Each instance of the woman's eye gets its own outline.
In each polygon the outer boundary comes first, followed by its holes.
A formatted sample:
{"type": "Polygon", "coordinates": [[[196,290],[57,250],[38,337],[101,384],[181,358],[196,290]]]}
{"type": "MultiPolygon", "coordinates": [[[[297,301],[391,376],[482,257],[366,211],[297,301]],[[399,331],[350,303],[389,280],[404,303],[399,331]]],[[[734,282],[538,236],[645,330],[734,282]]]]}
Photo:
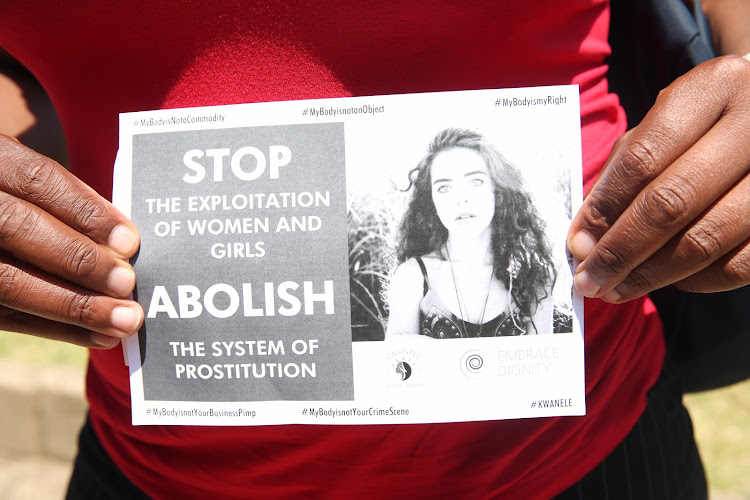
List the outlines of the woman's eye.
{"type": "Polygon", "coordinates": [[[446,193],[450,191],[450,186],[445,184],[437,187],[436,190],[437,192],[442,194],[446,193]]]}
{"type": "Polygon", "coordinates": [[[470,180],[470,184],[473,186],[477,186],[485,184],[484,183],[484,179],[480,178],[476,177],[478,178],[473,178],[470,180]]]}

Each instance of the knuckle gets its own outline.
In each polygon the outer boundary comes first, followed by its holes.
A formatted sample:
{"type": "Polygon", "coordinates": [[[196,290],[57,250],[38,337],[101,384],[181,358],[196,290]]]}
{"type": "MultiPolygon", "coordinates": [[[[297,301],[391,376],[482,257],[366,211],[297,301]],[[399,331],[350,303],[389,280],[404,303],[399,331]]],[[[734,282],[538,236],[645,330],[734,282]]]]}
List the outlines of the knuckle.
{"type": "Polygon", "coordinates": [[[705,280],[698,278],[694,275],[673,283],[676,288],[684,292],[698,293],[704,290],[705,284],[705,280]]]}
{"type": "Polygon", "coordinates": [[[617,253],[603,245],[601,243],[595,247],[594,251],[592,264],[602,273],[608,276],[619,276],[624,274],[630,270],[627,260],[617,253]]]}
{"type": "Polygon", "coordinates": [[[724,269],[725,274],[729,283],[730,283],[734,286],[740,286],[750,284],[750,264],[747,260],[733,259],[724,269]]]}
{"type": "Polygon", "coordinates": [[[0,196],[0,240],[16,239],[20,235],[26,234],[32,231],[39,221],[38,215],[24,203],[10,196],[0,196]]]}
{"type": "Polygon", "coordinates": [[[27,278],[26,274],[16,267],[4,263],[0,265],[0,303],[13,308],[17,305],[20,298],[26,285],[27,278]]]}
{"type": "Polygon", "coordinates": [[[94,299],[91,295],[73,294],[69,299],[67,305],[67,310],[65,314],[68,319],[75,324],[86,325],[92,324],[92,323],[95,318],[95,304],[94,299]]]}
{"type": "Polygon", "coordinates": [[[72,208],[74,226],[82,233],[89,236],[99,230],[108,216],[108,211],[105,205],[87,197],[81,197],[74,202],[72,208]]]}
{"type": "Polygon", "coordinates": [[[742,251],[728,259],[723,259],[718,263],[712,265],[694,275],[688,277],[675,284],[680,290],[691,292],[708,292],[725,290],[729,290],[740,287],[750,285],[750,260],[747,252],[742,251]]]}
{"type": "Polygon", "coordinates": [[[101,255],[98,248],[94,245],[75,242],[67,247],[61,254],[63,265],[71,274],[82,277],[92,276],[98,267],[101,259],[101,255]]]}
{"type": "Polygon", "coordinates": [[[664,154],[669,138],[658,126],[654,125],[649,128],[648,133],[641,134],[636,138],[629,140],[620,157],[619,162],[615,162],[613,166],[617,175],[630,183],[634,180],[643,180],[652,178],[657,174],[661,165],[660,159],[664,154]]]}
{"type": "Polygon", "coordinates": [[[670,94],[672,90],[670,86],[667,86],[658,91],[656,98],[656,102],[659,102],[664,100],[667,99],[670,94]]]}
{"type": "Polygon", "coordinates": [[[728,55],[713,59],[707,69],[715,95],[724,97],[728,103],[748,102],[748,98],[747,89],[750,84],[750,64],[740,56],[734,55],[728,55]]]}
{"type": "Polygon", "coordinates": [[[738,77],[750,77],[750,67],[742,57],[735,55],[728,55],[714,59],[714,63],[711,67],[713,74],[714,81],[720,82],[728,87],[734,86],[738,77]]]}
{"type": "Polygon", "coordinates": [[[65,169],[52,160],[24,148],[16,154],[14,165],[18,165],[5,177],[5,182],[18,197],[35,204],[58,205],[66,212],[66,222],[83,233],[89,235],[100,229],[102,222],[109,216],[107,206],[98,199],[94,193],[83,191],[77,191],[74,185],[68,182],[65,169]]]}
{"type": "Polygon", "coordinates": [[[666,228],[681,227],[686,221],[688,215],[689,201],[692,197],[688,183],[673,182],[666,184],[661,184],[645,191],[641,199],[640,210],[643,218],[658,228],[666,228]]]}
{"type": "Polygon", "coordinates": [[[723,245],[721,239],[721,229],[706,221],[703,225],[692,228],[685,234],[680,243],[680,250],[683,256],[689,263],[697,265],[706,264],[710,263],[723,253],[723,245]]]}
{"type": "Polygon", "coordinates": [[[612,149],[614,150],[618,150],[628,139],[632,134],[634,130],[635,129],[630,129],[623,134],[618,137],[615,142],[612,149]]]}
{"type": "Polygon", "coordinates": [[[605,194],[598,191],[592,192],[587,199],[586,207],[581,212],[584,224],[593,235],[601,237],[614,223],[619,215],[614,208],[616,204],[605,194]]]}
{"type": "Polygon", "coordinates": [[[16,169],[14,181],[14,186],[23,198],[31,200],[37,200],[46,198],[55,190],[60,181],[60,175],[55,165],[45,159],[45,158],[35,154],[27,154],[21,163],[20,167],[16,169]]]}
{"type": "Polygon", "coordinates": [[[632,293],[639,296],[655,289],[659,286],[658,281],[652,273],[640,268],[635,268],[623,282],[631,289],[632,293]]]}

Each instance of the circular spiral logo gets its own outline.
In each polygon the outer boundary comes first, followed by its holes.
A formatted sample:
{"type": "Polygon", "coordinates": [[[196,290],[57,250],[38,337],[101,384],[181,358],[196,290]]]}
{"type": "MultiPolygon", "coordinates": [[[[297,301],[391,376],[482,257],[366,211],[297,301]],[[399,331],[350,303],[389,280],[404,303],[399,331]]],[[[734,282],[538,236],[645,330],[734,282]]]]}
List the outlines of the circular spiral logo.
{"type": "Polygon", "coordinates": [[[485,366],[483,355],[477,351],[468,351],[461,357],[461,370],[465,376],[474,379],[476,379],[482,376],[485,366]]]}

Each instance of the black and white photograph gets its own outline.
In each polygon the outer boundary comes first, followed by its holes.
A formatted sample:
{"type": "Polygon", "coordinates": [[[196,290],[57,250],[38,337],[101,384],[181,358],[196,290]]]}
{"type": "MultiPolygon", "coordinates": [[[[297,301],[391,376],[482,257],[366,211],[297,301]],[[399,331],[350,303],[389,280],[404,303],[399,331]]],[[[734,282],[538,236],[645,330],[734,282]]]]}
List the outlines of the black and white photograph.
{"type": "MultiPolygon", "coordinates": [[[[395,192],[374,202],[371,193],[349,193],[350,213],[349,224],[353,340],[382,340],[398,335],[422,335],[438,339],[531,335],[572,332],[572,308],[568,262],[562,249],[553,245],[555,234],[542,217],[520,169],[509,160],[480,132],[465,128],[451,127],[439,131],[424,148],[425,154],[403,177],[408,183],[400,190],[394,185],[395,192]]],[[[570,218],[570,172],[562,171],[549,188],[559,215],[570,218]]]]}

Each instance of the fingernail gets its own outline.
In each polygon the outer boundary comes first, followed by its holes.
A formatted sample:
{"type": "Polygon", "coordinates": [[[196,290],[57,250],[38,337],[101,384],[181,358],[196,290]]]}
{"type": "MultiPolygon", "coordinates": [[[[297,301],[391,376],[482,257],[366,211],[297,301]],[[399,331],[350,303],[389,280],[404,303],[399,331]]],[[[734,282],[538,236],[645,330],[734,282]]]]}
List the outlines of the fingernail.
{"type": "Polygon", "coordinates": [[[91,331],[91,339],[94,343],[103,348],[108,349],[112,348],[116,346],[120,343],[120,339],[115,337],[108,336],[101,333],[91,331]]]}
{"type": "Polygon", "coordinates": [[[584,231],[578,231],[571,239],[569,245],[569,249],[572,255],[580,260],[584,260],[591,252],[596,244],[596,240],[588,233],[584,231]]]}
{"type": "Polygon", "coordinates": [[[587,271],[583,270],[575,275],[574,282],[577,290],[583,295],[587,297],[596,297],[601,288],[598,282],[591,277],[587,271]]]}
{"type": "Polygon", "coordinates": [[[138,241],[138,235],[131,227],[124,225],[119,225],[111,232],[109,243],[109,247],[117,253],[123,256],[130,256],[135,252],[138,241]]]}
{"type": "Polygon", "coordinates": [[[616,288],[601,297],[602,300],[606,302],[615,303],[621,300],[622,296],[621,295],[617,290],[616,288]]]}
{"type": "Polygon", "coordinates": [[[116,307],[112,312],[111,317],[112,326],[121,331],[127,334],[135,333],[140,325],[141,321],[141,312],[139,308],[125,306],[116,307]]]}
{"type": "Polygon", "coordinates": [[[117,266],[111,273],[109,278],[108,287],[115,295],[125,297],[131,293],[135,285],[135,274],[131,267],[117,266]]]}
{"type": "Polygon", "coordinates": [[[605,301],[610,302],[622,302],[624,297],[626,301],[641,295],[642,294],[633,289],[630,285],[625,282],[618,285],[612,290],[600,298],[605,301]]]}

